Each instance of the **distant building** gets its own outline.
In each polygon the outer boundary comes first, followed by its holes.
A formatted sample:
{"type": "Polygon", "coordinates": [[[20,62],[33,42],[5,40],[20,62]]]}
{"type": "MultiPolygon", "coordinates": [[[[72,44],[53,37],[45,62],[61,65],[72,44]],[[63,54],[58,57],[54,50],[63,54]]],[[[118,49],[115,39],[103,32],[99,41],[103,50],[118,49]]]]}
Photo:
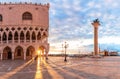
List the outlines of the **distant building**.
{"type": "Polygon", "coordinates": [[[0,58],[1,60],[8,59],[13,59],[11,60],[18,59],[22,59],[26,60],[27,59],[31,59],[31,58],[36,56],[37,55],[37,51],[39,50],[47,56],[49,51],[48,35],[49,27],[49,4],[41,4],[23,3],[19,3],[15,4],[11,3],[8,4],[4,3],[5,4],[0,4],[0,58]]]}

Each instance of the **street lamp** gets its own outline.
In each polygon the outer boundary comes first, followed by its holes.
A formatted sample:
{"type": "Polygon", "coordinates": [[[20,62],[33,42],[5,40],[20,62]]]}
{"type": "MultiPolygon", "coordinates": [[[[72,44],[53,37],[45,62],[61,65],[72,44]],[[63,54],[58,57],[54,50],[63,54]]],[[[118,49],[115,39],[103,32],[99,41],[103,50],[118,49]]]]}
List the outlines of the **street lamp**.
{"type": "Polygon", "coordinates": [[[66,50],[68,48],[68,44],[65,42],[64,46],[62,43],[62,45],[65,49],[65,57],[64,61],[66,62],[67,61],[67,57],[66,50]]]}
{"type": "Polygon", "coordinates": [[[94,55],[97,56],[99,55],[98,50],[98,27],[100,24],[99,20],[97,19],[93,20],[94,21],[90,24],[92,24],[94,28],[94,55]]]}

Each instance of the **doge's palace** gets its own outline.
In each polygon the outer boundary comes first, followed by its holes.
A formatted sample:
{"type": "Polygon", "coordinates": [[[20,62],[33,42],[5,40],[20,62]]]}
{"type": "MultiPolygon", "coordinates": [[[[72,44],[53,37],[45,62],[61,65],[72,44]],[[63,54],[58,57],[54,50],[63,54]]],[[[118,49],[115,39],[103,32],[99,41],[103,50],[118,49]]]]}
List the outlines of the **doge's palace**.
{"type": "Polygon", "coordinates": [[[37,54],[38,49],[42,54],[44,54],[46,58],[47,58],[49,50],[48,35],[49,37],[49,4],[45,4],[21,3],[0,3],[0,60],[11,59],[11,60],[18,59],[25,59],[23,60],[34,58],[37,54]]]}

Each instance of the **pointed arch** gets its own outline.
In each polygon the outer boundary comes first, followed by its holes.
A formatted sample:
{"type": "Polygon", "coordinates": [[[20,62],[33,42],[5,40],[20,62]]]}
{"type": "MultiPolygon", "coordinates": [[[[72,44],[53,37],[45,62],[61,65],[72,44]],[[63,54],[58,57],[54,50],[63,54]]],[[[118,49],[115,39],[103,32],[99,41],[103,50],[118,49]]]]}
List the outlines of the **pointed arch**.
{"type": "Polygon", "coordinates": [[[12,51],[10,47],[6,46],[3,50],[3,59],[12,59],[12,51]]]}
{"type": "Polygon", "coordinates": [[[32,20],[32,14],[29,12],[24,12],[22,16],[22,20],[32,20]]]}
{"type": "Polygon", "coordinates": [[[41,38],[41,33],[39,31],[37,35],[37,40],[40,40],[41,38]]]}
{"type": "Polygon", "coordinates": [[[30,33],[31,32],[27,31],[26,36],[26,40],[30,40],[30,33]]]}
{"type": "Polygon", "coordinates": [[[24,55],[23,48],[21,46],[17,46],[15,50],[15,59],[24,59],[24,55]]]}
{"type": "Polygon", "coordinates": [[[32,41],[36,40],[36,35],[34,31],[32,33],[32,41]]]}
{"type": "Polygon", "coordinates": [[[18,39],[18,32],[16,31],[14,35],[14,40],[17,41],[18,39]]]}
{"type": "Polygon", "coordinates": [[[24,35],[23,31],[21,31],[20,36],[20,40],[24,41],[24,35]]]}
{"type": "Polygon", "coordinates": [[[12,32],[10,31],[8,36],[8,40],[12,40],[12,32]]]}
{"type": "Polygon", "coordinates": [[[5,32],[4,32],[2,37],[2,41],[6,42],[7,40],[7,36],[5,32]]]}
{"type": "Polygon", "coordinates": [[[35,52],[35,48],[33,46],[29,46],[27,49],[26,53],[27,59],[30,59],[34,56],[35,52]]]}

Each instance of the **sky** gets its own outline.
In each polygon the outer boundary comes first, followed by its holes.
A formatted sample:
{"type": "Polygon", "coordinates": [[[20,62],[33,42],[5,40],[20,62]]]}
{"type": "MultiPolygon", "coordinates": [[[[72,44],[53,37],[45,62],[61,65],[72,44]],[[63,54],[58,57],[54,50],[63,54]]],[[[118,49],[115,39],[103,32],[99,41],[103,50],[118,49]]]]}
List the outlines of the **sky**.
{"type": "Polygon", "coordinates": [[[63,45],[65,44],[64,42],[66,41],[68,45],[68,50],[67,48],[68,53],[81,53],[92,52],[93,50],[93,26],[90,24],[92,23],[94,19],[98,18],[100,22],[99,31],[98,29],[99,35],[99,47],[103,50],[116,51],[120,51],[120,10],[120,4],[119,6],[120,0],[0,0],[0,2],[26,2],[41,3],[45,4],[46,3],[50,3],[49,18],[50,19],[49,34],[50,52],[58,52],[65,53],[61,51],[65,49],[62,48],[62,43],[63,45]]]}

